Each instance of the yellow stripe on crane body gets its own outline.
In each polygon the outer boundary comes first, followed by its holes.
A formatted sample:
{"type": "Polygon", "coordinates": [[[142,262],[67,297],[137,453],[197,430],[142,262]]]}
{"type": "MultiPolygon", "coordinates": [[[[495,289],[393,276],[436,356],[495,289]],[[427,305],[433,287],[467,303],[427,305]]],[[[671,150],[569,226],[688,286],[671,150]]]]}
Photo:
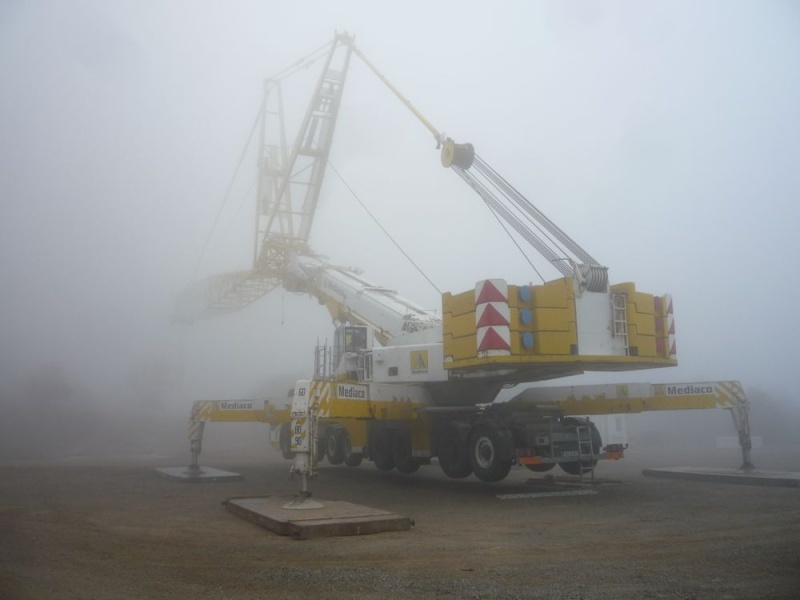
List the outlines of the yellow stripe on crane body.
{"type": "Polygon", "coordinates": [[[310,407],[318,418],[335,420],[348,419],[378,419],[397,420],[418,418],[417,410],[428,405],[411,396],[408,391],[395,388],[390,391],[379,389],[379,396],[375,398],[369,385],[345,380],[341,381],[309,380],[309,388],[310,407]]]}
{"type": "Polygon", "coordinates": [[[639,413],[648,411],[683,410],[742,407],[747,401],[742,386],[738,381],[671,384],[616,384],[589,386],[549,387],[528,388],[507,403],[510,408],[558,407],[566,415],[594,415],[639,413]]]}
{"type": "Polygon", "coordinates": [[[261,422],[275,424],[289,421],[289,408],[277,408],[273,403],[265,400],[260,407],[258,401],[250,400],[205,400],[194,402],[190,422],[261,422]]]}

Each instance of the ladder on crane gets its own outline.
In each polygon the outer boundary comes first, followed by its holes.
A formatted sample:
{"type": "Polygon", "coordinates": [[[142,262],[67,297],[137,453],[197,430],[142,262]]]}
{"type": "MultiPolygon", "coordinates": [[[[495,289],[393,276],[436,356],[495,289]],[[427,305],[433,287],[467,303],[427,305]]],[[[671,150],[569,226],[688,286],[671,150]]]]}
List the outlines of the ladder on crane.
{"type": "Polygon", "coordinates": [[[612,292],[613,336],[622,341],[623,348],[626,356],[630,355],[627,319],[627,298],[626,294],[619,292],[612,292]]]}
{"type": "Polygon", "coordinates": [[[593,443],[591,425],[587,424],[577,425],[576,427],[579,473],[580,481],[583,482],[584,474],[589,474],[590,480],[594,481],[595,462],[594,457],[595,451],[593,443]],[[585,456],[590,456],[587,462],[585,456]]]}

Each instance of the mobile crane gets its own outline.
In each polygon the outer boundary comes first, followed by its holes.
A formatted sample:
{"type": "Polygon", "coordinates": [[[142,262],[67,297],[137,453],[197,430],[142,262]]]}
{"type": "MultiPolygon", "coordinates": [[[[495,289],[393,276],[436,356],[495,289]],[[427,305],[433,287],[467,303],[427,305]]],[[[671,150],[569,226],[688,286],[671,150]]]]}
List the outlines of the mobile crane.
{"type": "Polygon", "coordinates": [[[280,78],[266,80],[260,119],[259,174],[253,269],[211,278],[202,289],[195,289],[183,303],[184,313],[234,310],[247,306],[277,286],[317,298],[329,311],[336,325],[332,350],[318,347],[314,378],[296,382],[290,406],[268,401],[261,408],[253,401],[198,401],[193,405],[190,432],[193,468],[197,468],[204,425],[208,421],[257,421],[271,424],[271,438],[303,479],[303,491],[319,459],[355,467],[368,458],[380,469],[412,473],[434,458],[448,477],[463,478],[472,475],[487,483],[504,479],[514,463],[544,472],[558,465],[567,473],[580,475],[593,469],[598,460],[622,458],[623,446],[603,446],[598,430],[586,415],[677,409],[722,407],[730,410],[739,431],[745,465],[749,465],[749,429],[746,398],[738,381],[685,384],[635,384],[526,389],[508,402],[493,402],[502,388],[593,371],[623,371],[676,366],[672,297],[641,293],[633,283],[609,284],[607,270],[478,156],[471,144],[458,144],[435,129],[356,47],[352,36],[338,33],[328,49],[296,63],[300,66],[324,57],[324,66],[292,149],[286,147],[280,78]],[[499,279],[484,279],[465,292],[443,294],[440,318],[389,289],[370,283],[353,269],[334,265],[310,249],[309,239],[351,57],[355,52],[434,135],[444,167],[452,169],[483,199],[491,211],[558,269],[563,277],[538,285],[513,285],[499,279]],[[277,132],[280,143],[267,143],[267,131],[277,132]]]}

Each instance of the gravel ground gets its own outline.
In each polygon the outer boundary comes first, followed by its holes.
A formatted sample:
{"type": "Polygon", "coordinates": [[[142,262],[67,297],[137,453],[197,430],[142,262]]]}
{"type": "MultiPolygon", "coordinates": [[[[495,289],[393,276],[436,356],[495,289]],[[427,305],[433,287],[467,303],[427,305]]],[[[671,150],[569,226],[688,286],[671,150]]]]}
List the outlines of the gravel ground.
{"type": "MultiPolygon", "coordinates": [[[[632,451],[624,461],[600,465],[595,495],[504,500],[497,496],[542,491],[540,478],[519,467],[501,484],[448,480],[432,465],[411,476],[379,472],[369,462],[356,469],[324,466],[312,487],[316,498],[354,502],[401,513],[416,520],[412,531],[298,541],[268,532],[225,511],[220,501],[233,496],[292,494],[295,484],[288,479],[287,464],[271,453],[258,461],[208,460],[213,466],[242,472],[243,482],[183,484],[155,477],[153,467],[180,465],[185,459],[0,463],[0,599],[99,599],[168,598],[173,599],[330,598],[783,598],[800,598],[800,488],[774,488],[642,478],[641,468],[672,465],[737,466],[736,450],[702,454],[632,451]]],[[[760,450],[754,458],[762,469],[796,469],[800,449],[760,450]]]]}

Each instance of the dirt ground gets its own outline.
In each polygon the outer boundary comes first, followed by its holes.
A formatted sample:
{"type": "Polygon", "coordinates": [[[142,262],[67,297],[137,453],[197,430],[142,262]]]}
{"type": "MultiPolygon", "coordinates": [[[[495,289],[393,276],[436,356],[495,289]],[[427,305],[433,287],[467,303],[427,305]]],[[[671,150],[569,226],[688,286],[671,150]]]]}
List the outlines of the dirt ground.
{"type": "MultiPolygon", "coordinates": [[[[411,476],[377,471],[370,462],[358,468],[323,466],[312,488],[317,499],[342,500],[394,511],[415,519],[412,531],[298,541],[274,534],[229,513],[220,502],[232,496],[292,494],[296,486],[288,477],[288,464],[271,452],[259,460],[207,461],[211,466],[239,471],[246,479],[227,483],[183,484],[157,477],[152,468],[185,464],[186,458],[0,464],[0,599],[108,599],[159,598],[182,599],[325,598],[800,598],[800,488],[772,488],[643,478],[641,468],[672,465],[739,466],[736,449],[694,455],[638,451],[619,462],[601,464],[596,495],[501,500],[500,496],[541,490],[525,468],[514,468],[509,478],[498,484],[448,480],[434,464],[411,476]]],[[[756,451],[755,460],[762,469],[798,470],[800,448],[756,451]]]]}

